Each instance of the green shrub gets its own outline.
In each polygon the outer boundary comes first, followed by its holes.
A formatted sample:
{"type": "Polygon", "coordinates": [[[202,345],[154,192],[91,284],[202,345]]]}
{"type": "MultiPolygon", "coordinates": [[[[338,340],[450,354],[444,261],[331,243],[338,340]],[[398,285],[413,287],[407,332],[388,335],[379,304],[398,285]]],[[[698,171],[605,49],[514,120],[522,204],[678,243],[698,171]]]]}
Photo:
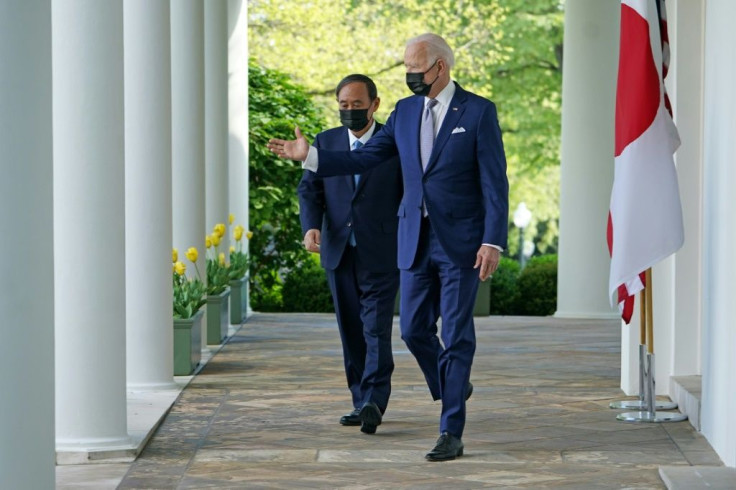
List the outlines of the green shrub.
{"type": "Polygon", "coordinates": [[[530,266],[535,266],[538,264],[548,263],[552,263],[557,264],[558,258],[556,254],[548,254],[544,255],[540,255],[536,256],[530,258],[527,263],[527,267],[530,266]]]}
{"type": "Polygon", "coordinates": [[[311,95],[302,87],[292,82],[289,75],[261,66],[252,58],[249,62],[249,114],[249,222],[253,235],[249,242],[251,294],[254,308],[260,311],[278,311],[282,302],[280,289],[283,272],[292,270],[309,255],[303,246],[296,189],[303,172],[299,163],[278,158],[268,150],[266,144],[270,138],[294,139],[294,127],[298,126],[310,141],[326,125],[314,106],[311,95]]]}
{"type": "Polygon", "coordinates": [[[557,288],[557,255],[547,255],[532,258],[520,274],[518,280],[519,299],[515,314],[537,316],[545,316],[553,314],[556,310],[557,288]]]}
{"type": "Polygon", "coordinates": [[[490,315],[511,315],[515,313],[514,309],[518,301],[519,292],[517,285],[517,281],[520,271],[520,267],[517,261],[503,256],[500,261],[499,266],[491,279],[491,294],[490,315]]]}
{"type": "Polygon", "coordinates": [[[282,289],[283,285],[277,273],[270,271],[266,271],[255,277],[251,277],[249,286],[250,302],[253,310],[261,312],[279,312],[283,310],[282,297],[282,289]],[[267,286],[262,283],[264,278],[268,278],[267,286]]]}
{"type": "Polygon", "coordinates": [[[324,271],[319,264],[319,255],[312,254],[307,259],[286,275],[282,289],[283,311],[292,312],[334,312],[333,302],[324,271]]]}

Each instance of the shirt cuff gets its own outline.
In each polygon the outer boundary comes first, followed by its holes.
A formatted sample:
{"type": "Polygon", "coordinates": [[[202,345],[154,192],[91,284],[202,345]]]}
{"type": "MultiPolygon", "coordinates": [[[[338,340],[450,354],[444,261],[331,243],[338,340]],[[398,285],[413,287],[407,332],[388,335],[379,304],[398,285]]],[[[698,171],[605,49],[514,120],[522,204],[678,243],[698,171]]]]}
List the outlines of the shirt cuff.
{"type": "Polygon", "coordinates": [[[484,246],[486,246],[491,247],[496,249],[500,252],[502,252],[505,250],[501,247],[493,244],[483,243],[481,244],[484,246]]]}
{"type": "Polygon", "coordinates": [[[316,148],[312,146],[310,146],[307,157],[302,163],[302,169],[309,170],[316,173],[318,169],[318,152],[316,148]]]}

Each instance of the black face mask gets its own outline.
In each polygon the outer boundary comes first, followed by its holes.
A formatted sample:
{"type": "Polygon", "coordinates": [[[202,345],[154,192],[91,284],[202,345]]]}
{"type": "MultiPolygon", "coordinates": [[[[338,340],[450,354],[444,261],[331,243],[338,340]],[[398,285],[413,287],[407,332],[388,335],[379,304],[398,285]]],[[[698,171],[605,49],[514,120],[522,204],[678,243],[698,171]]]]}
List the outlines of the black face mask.
{"type": "Polygon", "coordinates": [[[406,73],[406,83],[409,89],[415,94],[421,96],[427,96],[431,90],[432,85],[436,82],[439,77],[439,72],[435,79],[430,83],[428,84],[424,82],[424,77],[436,64],[438,60],[436,60],[427,71],[416,73],[406,73]]]}
{"type": "Polygon", "coordinates": [[[369,122],[368,113],[368,109],[355,109],[351,110],[339,110],[339,114],[342,125],[353,131],[358,131],[366,127],[369,122]]]}

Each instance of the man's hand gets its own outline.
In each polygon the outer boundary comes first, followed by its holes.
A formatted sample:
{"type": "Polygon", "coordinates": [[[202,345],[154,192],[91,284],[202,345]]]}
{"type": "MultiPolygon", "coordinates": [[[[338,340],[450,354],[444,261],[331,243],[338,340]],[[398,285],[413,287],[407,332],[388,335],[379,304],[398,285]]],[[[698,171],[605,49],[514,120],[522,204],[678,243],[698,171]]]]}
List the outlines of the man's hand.
{"type": "Polygon", "coordinates": [[[309,144],[307,140],[302,134],[299,128],[295,126],[295,133],[296,139],[292,140],[270,139],[267,145],[268,149],[279,157],[293,160],[302,161],[306,159],[309,149],[309,144]]]}
{"type": "Polygon", "coordinates": [[[481,281],[485,281],[488,277],[496,271],[500,260],[500,251],[492,246],[482,245],[477,253],[475,267],[476,269],[480,267],[479,277],[481,281]]]}
{"type": "Polygon", "coordinates": [[[321,234],[320,230],[316,229],[311,229],[306,232],[304,239],[304,245],[307,251],[316,253],[320,253],[321,234]]]}

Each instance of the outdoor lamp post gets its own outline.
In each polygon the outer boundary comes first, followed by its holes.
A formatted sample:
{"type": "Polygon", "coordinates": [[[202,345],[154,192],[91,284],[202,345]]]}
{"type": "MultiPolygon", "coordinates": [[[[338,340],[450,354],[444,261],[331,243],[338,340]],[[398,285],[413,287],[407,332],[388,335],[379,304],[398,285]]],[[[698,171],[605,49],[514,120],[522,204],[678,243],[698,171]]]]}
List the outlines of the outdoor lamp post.
{"type": "Polygon", "coordinates": [[[523,269],[525,265],[524,244],[524,230],[529,225],[532,215],[531,211],[527,207],[525,203],[521,202],[513,213],[513,220],[514,224],[519,230],[519,260],[521,269],[523,269]]]}

